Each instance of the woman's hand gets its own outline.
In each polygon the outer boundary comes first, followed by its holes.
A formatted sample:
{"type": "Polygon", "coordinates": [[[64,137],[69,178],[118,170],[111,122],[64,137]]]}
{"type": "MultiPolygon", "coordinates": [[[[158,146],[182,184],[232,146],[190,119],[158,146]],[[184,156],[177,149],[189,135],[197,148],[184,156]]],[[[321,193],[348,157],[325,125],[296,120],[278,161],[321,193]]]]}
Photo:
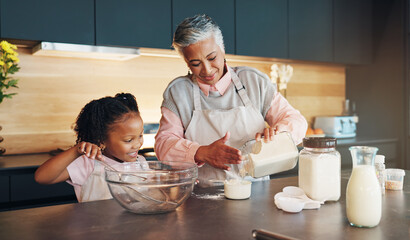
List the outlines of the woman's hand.
{"type": "Polygon", "coordinates": [[[230,138],[230,134],[228,131],[225,136],[209,145],[199,147],[195,155],[195,160],[200,162],[204,162],[216,168],[230,171],[230,168],[224,164],[239,164],[242,159],[241,152],[237,149],[229,146],[224,143],[230,138]]]}
{"type": "Polygon", "coordinates": [[[272,141],[274,135],[278,134],[278,131],[276,127],[274,128],[266,127],[263,133],[257,133],[255,136],[256,141],[259,141],[263,137],[264,142],[266,143],[270,141],[272,141]]]}
{"type": "Polygon", "coordinates": [[[76,147],[77,151],[80,155],[84,154],[88,157],[92,159],[103,160],[102,156],[102,152],[100,147],[94,144],[87,142],[79,142],[76,147]]]}

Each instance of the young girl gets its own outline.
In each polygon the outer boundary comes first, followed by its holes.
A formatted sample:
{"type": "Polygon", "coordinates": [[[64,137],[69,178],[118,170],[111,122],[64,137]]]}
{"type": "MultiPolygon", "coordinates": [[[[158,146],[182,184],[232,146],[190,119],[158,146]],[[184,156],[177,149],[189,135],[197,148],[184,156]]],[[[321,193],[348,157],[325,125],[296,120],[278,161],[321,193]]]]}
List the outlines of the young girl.
{"type": "Polygon", "coordinates": [[[106,97],[89,102],[81,111],[77,118],[76,124],[74,129],[77,134],[76,145],[69,149],[51,158],[40,166],[35,173],[35,180],[41,184],[52,184],[65,181],[73,185],[78,201],[82,202],[106,199],[112,198],[104,178],[104,166],[98,161],[103,161],[113,167],[118,169],[122,162],[146,161],[144,157],[137,154],[143,143],[143,122],[140,116],[137,103],[134,96],[128,93],[115,94],[115,97],[106,97]]]}

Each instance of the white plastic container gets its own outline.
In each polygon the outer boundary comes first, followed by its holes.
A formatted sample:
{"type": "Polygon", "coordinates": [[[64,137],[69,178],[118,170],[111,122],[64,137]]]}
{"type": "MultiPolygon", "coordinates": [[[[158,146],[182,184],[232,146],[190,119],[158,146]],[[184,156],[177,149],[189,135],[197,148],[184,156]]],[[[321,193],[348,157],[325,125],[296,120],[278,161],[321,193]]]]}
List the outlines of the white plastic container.
{"type": "Polygon", "coordinates": [[[386,181],[385,183],[386,189],[391,190],[401,190],[403,189],[403,185],[405,173],[406,172],[402,169],[396,169],[390,168],[392,169],[386,169],[386,181]]]}
{"type": "Polygon", "coordinates": [[[280,172],[286,171],[291,169],[295,167],[297,163],[299,153],[297,147],[294,143],[292,138],[290,134],[286,132],[281,132],[273,137],[272,141],[265,143],[263,140],[253,143],[252,148],[246,156],[246,160],[244,164],[244,168],[239,170],[242,177],[244,175],[243,171],[249,175],[255,178],[266,176],[280,172]]]}
{"type": "Polygon", "coordinates": [[[327,201],[335,201],[339,200],[341,193],[341,178],[340,174],[341,170],[341,158],[339,153],[336,149],[336,138],[304,138],[303,143],[304,149],[302,149],[299,155],[299,187],[302,188],[308,197],[314,200],[322,202],[327,201]]]}
{"type": "Polygon", "coordinates": [[[382,194],[385,194],[385,181],[386,177],[385,164],[385,156],[383,155],[376,155],[375,159],[375,163],[376,175],[380,184],[382,194]]]}
{"type": "Polygon", "coordinates": [[[250,197],[251,195],[251,188],[252,182],[247,180],[235,179],[231,179],[229,180],[225,180],[224,185],[224,193],[226,198],[238,200],[239,199],[246,199],[250,197]]]}

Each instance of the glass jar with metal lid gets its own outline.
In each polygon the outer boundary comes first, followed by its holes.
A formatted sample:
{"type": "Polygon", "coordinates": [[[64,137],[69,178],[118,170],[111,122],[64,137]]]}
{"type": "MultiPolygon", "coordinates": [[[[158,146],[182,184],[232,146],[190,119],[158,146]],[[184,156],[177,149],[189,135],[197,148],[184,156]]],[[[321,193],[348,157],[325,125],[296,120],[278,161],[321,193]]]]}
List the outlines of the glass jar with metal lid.
{"type": "Polygon", "coordinates": [[[341,158],[340,154],[336,149],[336,138],[317,137],[303,138],[303,148],[299,154],[299,185],[311,199],[323,202],[326,201],[335,201],[339,200],[341,191],[341,178],[340,174],[341,170],[341,158]]]}

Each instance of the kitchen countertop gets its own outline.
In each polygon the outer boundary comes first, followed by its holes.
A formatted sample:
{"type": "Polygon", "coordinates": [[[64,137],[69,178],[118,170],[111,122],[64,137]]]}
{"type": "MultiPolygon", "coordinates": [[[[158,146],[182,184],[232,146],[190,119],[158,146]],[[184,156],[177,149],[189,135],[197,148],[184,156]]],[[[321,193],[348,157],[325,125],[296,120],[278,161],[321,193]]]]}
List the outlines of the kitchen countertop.
{"type": "MultiPolygon", "coordinates": [[[[383,198],[383,209],[381,223],[373,228],[362,228],[351,227],[347,220],[345,208],[345,190],[350,173],[345,171],[342,175],[342,194],[339,201],[326,203],[317,210],[304,210],[299,213],[286,213],[276,208],[272,197],[286,186],[297,186],[297,177],[274,179],[267,181],[253,183],[251,198],[246,200],[228,200],[223,197],[223,188],[195,189],[194,194],[182,205],[175,211],[169,213],[153,215],[140,215],[128,212],[121,207],[115,200],[107,200],[84,203],[67,204],[54,206],[4,212],[0,212],[0,239],[140,239],[252,239],[251,233],[253,229],[262,229],[299,239],[370,239],[374,240],[383,239],[410,239],[410,181],[409,177],[405,177],[404,191],[387,191],[383,198]]],[[[410,171],[406,171],[407,176],[410,171]]]]}
{"type": "Polygon", "coordinates": [[[22,168],[36,168],[49,159],[52,155],[51,155],[47,153],[40,153],[36,154],[31,154],[11,155],[1,156],[0,159],[0,171],[5,170],[16,170],[22,168]]]}
{"type": "MultiPolygon", "coordinates": [[[[37,153],[33,154],[26,154],[10,155],[0,156],[0,174],[2,170],[3,171],[16,170],[23,168],[31,168],[35,169],[52,156],[48,153],[37,153]]],[[[338,146],[361,145],[369,145],[383,143],[393,143],[399,140],[392,138],[383,138],[373,139],[361,137],[354,138],[338,139],[337,142],[338,146]]]]}
{"type": "Polygon", "coordinates": [[[382,143],[391,143],[396,142],[399,140],[396,138],[376,138],[360,137],[357,137],[353,138],[341,138],[337,139],[337,144],[338,146],[355,145],[370,145],[382,143]]]}
{"type": "MultiPolygon", "coordinates": [[[[33,154],[22,154],[10,155],[0,156],[0,173],[3,172],[16,171],[20,170],[25,169],[29,171],[30,169],[34,171],[36,169],[43,163],[53,156],[54,155],[52,155],[48,153],[37,153],[33,154]]],[[[149,155],[147,155],[146,158],[148,160],[156,159],[155,156],[149,155]]],[[[150,154],[148,153],[143,153],[146,154],[150,154]]]]}

